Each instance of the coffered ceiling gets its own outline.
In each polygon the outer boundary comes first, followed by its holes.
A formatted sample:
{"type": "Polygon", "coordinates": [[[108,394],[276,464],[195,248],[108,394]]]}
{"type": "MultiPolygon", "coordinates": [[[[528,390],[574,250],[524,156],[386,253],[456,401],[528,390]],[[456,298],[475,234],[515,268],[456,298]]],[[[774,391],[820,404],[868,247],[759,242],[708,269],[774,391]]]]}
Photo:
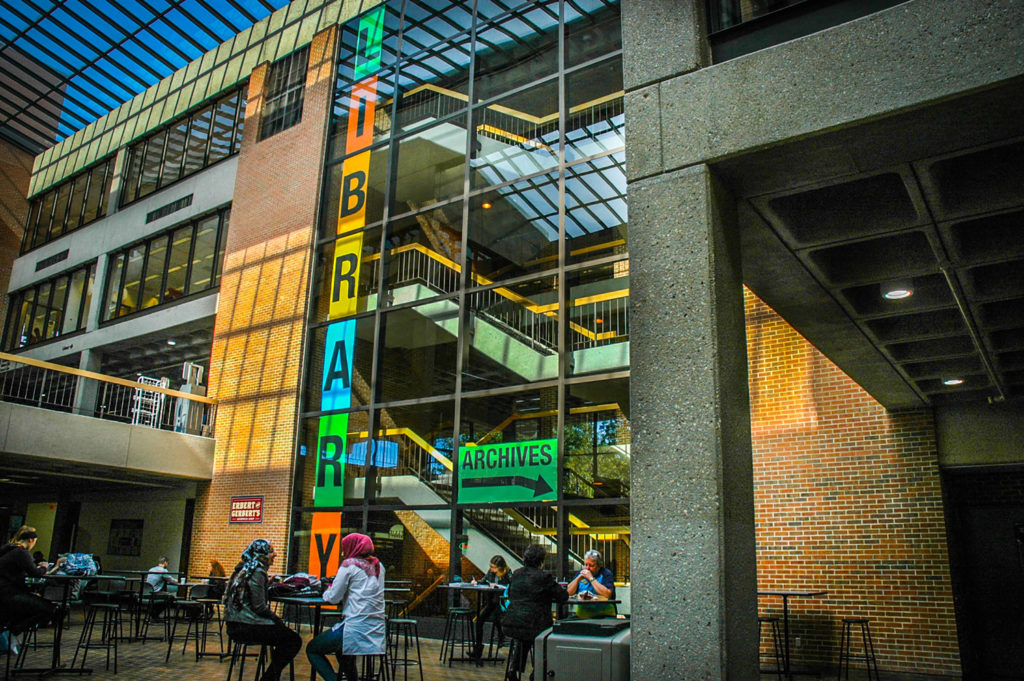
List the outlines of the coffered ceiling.
{"type": "Polygon", "coordinates": [[[744,250],[744,277],[748,286],[889,409],[1013,399],[1024,395],[1024,109],[1019,81],[878,121],[721,162],[716,169],[739,198],[744,250]],[[882,297],[883,287],[898,280],[912,287],[913,295],[896,301],[882,297]]]}

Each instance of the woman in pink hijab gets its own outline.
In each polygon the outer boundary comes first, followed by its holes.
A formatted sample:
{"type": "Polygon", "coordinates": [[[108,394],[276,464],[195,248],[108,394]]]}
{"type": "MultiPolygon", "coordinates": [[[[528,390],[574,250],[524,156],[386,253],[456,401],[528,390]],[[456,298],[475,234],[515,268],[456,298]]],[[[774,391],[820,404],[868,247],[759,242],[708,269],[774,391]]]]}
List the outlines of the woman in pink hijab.
{"type": "Polygon", "coordinates": [[[385,653],[385,640],[384,567],[373,554],[374,546],[371,538],[364,534],[350,533],[343,538],[341,544],[343,559],[333,583],[323,596],[325,602],[342,605],[343,620],[310,641],[305,648],[312,667],[327,681],[337,681],[343,677],[347,681],[358,681],[356,655],[377,655],[385,653]],[[326,655],[340,653],[340,667],[337,673],[327,660],[326,655]]]}

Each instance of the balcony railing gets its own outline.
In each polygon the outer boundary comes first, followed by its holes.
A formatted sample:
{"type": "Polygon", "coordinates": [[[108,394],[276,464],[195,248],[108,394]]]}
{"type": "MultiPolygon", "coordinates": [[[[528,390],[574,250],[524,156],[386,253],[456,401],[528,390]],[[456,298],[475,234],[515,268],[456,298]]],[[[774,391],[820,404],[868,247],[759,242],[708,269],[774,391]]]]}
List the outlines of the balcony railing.
{"type": "Polygon", "coordinates": [[[158,429],[212,437],[217,401],[207,397],[77,369],[7,353],[0,353],[0,400],[17,404],[152,427],[158,429]]]}

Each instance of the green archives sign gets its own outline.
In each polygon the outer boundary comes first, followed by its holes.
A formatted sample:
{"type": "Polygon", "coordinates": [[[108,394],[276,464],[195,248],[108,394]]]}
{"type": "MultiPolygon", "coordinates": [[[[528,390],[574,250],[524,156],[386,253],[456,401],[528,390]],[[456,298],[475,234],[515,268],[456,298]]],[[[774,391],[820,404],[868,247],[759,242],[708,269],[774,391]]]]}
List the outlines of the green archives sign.
{"type": "Polygon", "coordinates": [[[458,498],[461,503],[546,501],[556,499],[558,467],[557,462],[557,439],[460,447],[458,467],[458,498]]]}

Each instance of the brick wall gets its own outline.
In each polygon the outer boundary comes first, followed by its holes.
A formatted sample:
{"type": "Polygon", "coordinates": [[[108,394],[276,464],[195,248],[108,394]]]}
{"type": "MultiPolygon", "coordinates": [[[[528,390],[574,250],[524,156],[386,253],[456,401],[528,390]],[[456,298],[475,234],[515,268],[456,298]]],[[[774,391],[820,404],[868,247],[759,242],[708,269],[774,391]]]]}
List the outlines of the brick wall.
{"type": "MultiPolygon", "coordinates": [[[[828,597],[790,599],[791,635],[795,665],[833,669],[842,617],[869,616],[880,665],[883,670],[959,676],[960,666],[933,419],[929,410],[889,413],[758,299],[748,292],[746,302],[755,488],[758,583],[760,588],[827,588],[828,597]]],[[[779,598],[760,598],[761,613],[780,614],[779,598]]]]}
{"type": "MultiPolygon", "coordinates": [[[[0,291],[7,291],[13,262],[18,256],[28,209],[28,202],[26,198],[33,161],[33,157],[28,153],[6,141],[0,139],[0,291]]],[[[0,320],[6,320],[7,296],[0,296],[0,320]]]]}
{"type": "Polygon", "coordinates": [[[209,377],[210,395],[218,400],[214,480],[198,492],[194,538],[190,562],[193,570],[204,570],[210,558],[218,558],[228,569],[251,539],[261,537],[271,540],[279,554],[277,566],[286,566],[302,348],[306,318],[311,248],[315,232],[327,118],[332,91],[336,27],[317,34],[311,43],[302,122],[263,141],[257,141],[268,64],[260,65],[251,75],[219,301],[212,346],[209,377]],[[265,495],[262,525],[229,525],[228,506],[231,495],[265,495]]]}

